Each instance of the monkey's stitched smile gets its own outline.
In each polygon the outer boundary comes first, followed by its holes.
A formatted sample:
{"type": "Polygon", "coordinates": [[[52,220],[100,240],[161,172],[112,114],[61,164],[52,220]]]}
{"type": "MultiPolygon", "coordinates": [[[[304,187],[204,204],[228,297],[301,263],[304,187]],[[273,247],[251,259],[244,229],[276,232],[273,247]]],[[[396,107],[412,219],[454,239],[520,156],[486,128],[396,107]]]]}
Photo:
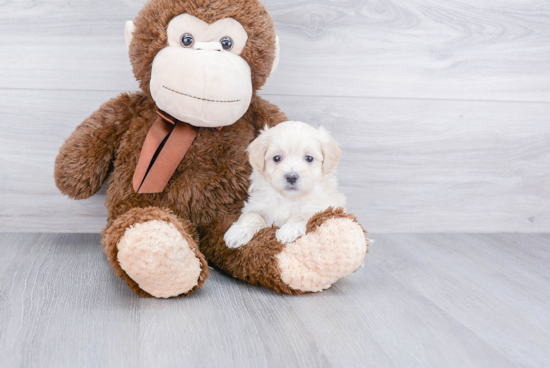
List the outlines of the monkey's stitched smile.
{"type": "Polygon", "coordinates": [[[210,102],[223,103],[236,103],[241,101],[240,99],[238,100],[223,101],[219,100],[212,100],[198,97],[183,93],[169,88],[165,86],[162,87],[170,91],[181,95],[199,100],[210,102]]]}

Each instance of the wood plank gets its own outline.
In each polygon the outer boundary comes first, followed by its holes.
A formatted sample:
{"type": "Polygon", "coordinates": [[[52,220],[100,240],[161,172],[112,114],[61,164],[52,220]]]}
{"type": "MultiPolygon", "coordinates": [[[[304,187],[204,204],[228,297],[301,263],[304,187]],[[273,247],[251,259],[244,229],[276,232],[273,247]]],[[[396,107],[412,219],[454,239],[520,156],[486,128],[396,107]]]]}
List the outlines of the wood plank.
{"type": "Polygon", "coordinates": [[[548,312],[550,297],[547,286],[550,275],[546,266],[550,257],[550,242],[548,236],[478,235],[459,235],[442,234],[438,235],[393,235],[378,239],[381,252],[378,256],[385,266],[392,269],[391,277],[410,290],[416,290],[495,349],[510,361],[525,367],[541,367],[549,364],[547,347],[550,340],[550,316],[548,312]],[[527,258],[522,249],[537,249],[545,257],[529,257],[529,263],[518,263],[515,259],[527,258]],[[391,243],[391,251],[381,250],[391,243]],[[531,264],[543,274],[533,272],[531,264]]]}
{"type": "Polygon", "coordinates": [[[4,367],[26,366],[57,367],[80,366],[85,367],[133,364],[138,357],[130,352],[136,350],[137,341],[132,335],[139,300],[132,297],[131,292],[121,284],[110,270],[98,244],[99,236],[86,236],[87,240],[75,242],[74,236],[34,235],[24,238],[12,235],[1,235],[0,277],[2,281],[0,305],[2,326],[0,334],[0,365],[4,367]]]}
{"type": "MultiPolygon", "coordinates": [[[[537,0],[484,0],[440,1],[434,0],[356,1],[346,2],[320,1],[264,0],[265,4],[272,15],[282,42],[281,65],[264,89],[265,94],[491,100],[550,101],[550,4],[537,0]]],[[[124,21],[134,18],[144,1],[100,0],[95,1],[55,0],[47,1],[20,0],[0,3],[0,88],[95,90],[135,90],[137,86],[130,69],[123,35],[124,21]]]]}
{"type": "Polygon", "coordinates": [[[188,298],[169,300],[137,299],[123,282],[114,276],[99,246],[99,237],[95,235],[32,235],[22,238],[18,235],[0,235],[1,260],[0,279],[11,287],[0,297],[0,352],[0,366],[35,366],[48,367],[67,366],[92,367],[150,366],[179,367],[182,361],[191,366],[286,367],[294,365],[328,367],[326,360],[298,321],[293,320],[292,311],[287,308],[290,300],[263,289],[253,287],[221,275],[214,271],[209,286],[188,298]]]}
{"type": "MultiPolygon", "coordinates": [[[[388,99],[268,96],[293,119],[326,126],[343,146],[344,152],[338,173],[342,191],[348,195],[350,210],[357,214],[367,230],[378,232],[546,232],[550,227],[550,126],[548,120],[550,105],[534,103],[502,103],[388,99]]],[[[53,182],[53,164],[59,148],[78,123],[114,94],[109,92],[40,91],[0,91],[0,124],[3,132],[0,138],[0,204],[0,231],[100,232],[105,223],[102,193],[90,200],[77,202],[68,200],[59,194],[53,182]]]]}
{"type": "Polygon", "coordinates": [[[187,298],[170,300],[138,299],[112,271],[99,245],[99,235],[51,234],[0,234],[0,342],[0,366],[81,367],[151,367],[201,366],[210,367],[283,367],[295,366],[336,367],[542,367],[550,364],[550,355],[545,347],[550,343],[548,308],[550,295],[546,287],[524,288],[531,282],[539,283],[550,278],[548,266],[550,235],[500,235],[378,234],[364,268],[322,293],[295,297],[278,295],[265,289],[248,285],[214,271],[202,290],[187,298]]]}

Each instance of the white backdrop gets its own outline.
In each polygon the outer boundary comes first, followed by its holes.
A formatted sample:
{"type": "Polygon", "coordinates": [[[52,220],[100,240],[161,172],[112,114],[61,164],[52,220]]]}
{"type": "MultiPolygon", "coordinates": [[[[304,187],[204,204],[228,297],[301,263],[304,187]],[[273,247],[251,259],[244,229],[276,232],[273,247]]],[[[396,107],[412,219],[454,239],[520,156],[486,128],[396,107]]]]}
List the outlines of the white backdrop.
{"type": "MultiPolygon", "coordinates": [[[[342,144],[344,153],[339,171],[342,190],[348,195],[349,207],[370,232],[548,232],[550,225],[550,3],[537,0],[308,0],[265,0],[281,40],[281,65],[260,94],[281,107],[291,119],[326,126],[342,144]]],[[[21,0],[0,2],[0,231],[99,232],[106,222],[102,193],[87,201],[72,201],[59,194],[53,182],[53,163],[58,149],[75,127],[105,101],[119,93],[138,89],[128,61],[124,38],[124,22],[134,17],[145,0],[21,0]]]]}

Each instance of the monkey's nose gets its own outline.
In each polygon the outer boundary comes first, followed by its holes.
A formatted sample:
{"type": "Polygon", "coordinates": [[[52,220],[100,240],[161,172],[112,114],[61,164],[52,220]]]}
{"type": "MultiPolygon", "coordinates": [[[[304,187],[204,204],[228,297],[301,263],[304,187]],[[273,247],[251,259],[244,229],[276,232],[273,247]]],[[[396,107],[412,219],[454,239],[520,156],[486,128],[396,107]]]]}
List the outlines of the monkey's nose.
{"type": "Polygon", "coordinates": [[[291,184],[295,184],[299,178],[299,175],[295,173],[290,173],[285,176],[285,177],[288,183],[291,184]]]}
{"type": "Polygon", "coordinates": [[[195,42],[194,47],[192,47],[196,50],[203,50],[216,51],[220,51],[223,49],[221,43],[219,42],[195,42]]]}

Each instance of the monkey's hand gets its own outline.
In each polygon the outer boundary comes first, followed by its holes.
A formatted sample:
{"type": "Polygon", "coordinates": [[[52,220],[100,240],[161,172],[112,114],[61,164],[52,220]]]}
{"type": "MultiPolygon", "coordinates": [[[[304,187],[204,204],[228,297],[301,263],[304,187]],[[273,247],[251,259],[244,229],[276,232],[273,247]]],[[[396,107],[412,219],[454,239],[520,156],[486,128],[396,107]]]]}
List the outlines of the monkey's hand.
{"type": "Polygon", "coordinates": [[[122,94],[104,104],[93,114],[80,125],[76,129],[61,148],[55,162],[54,176],[57,187],[63,193],[74,199],[85,199],[91,197],[100,189],[106,178],[116,150],[119,146],[122,135],[131,121],[130,108],[140,97],[136,94],[132,95],[122,94]]]}

